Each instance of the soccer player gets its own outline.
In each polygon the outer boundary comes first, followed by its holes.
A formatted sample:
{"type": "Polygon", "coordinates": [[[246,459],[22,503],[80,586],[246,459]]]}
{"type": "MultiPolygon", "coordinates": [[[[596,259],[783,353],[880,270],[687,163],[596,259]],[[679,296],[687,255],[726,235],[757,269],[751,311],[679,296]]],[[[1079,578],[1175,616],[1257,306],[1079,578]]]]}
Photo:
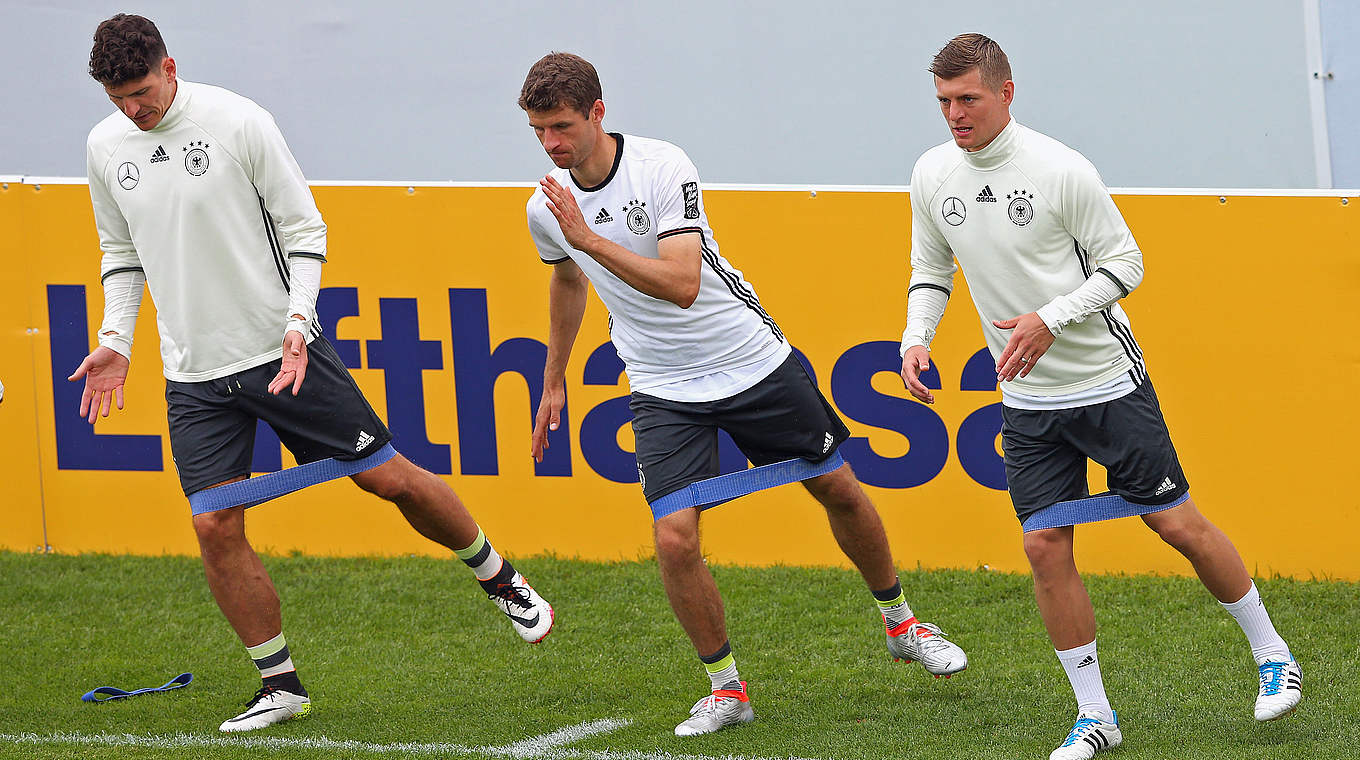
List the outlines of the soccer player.
{"type": "MultiPolygon", "coordinates": [[[[316,322],[315,306],[326,249],[326,228],[303,176],[271,115],[252,101],[226,90],[181,79],[154,23],[140,16],[119,14],[98,25],[88,68],[118,110],[95,126],[88,137],[88,178],[101,250],[105,308],[98,344],[69,379],[85,379],[80,411],[92,423],[115,402],[119,409],[144,282],[157,305],[172,451],[185,495],[248,477],[257,418],[268,422],[301,464],[326,458],[355,460],[379,451],[392,436],[368,404],[316,322]]],[[[282,630],[280,604],[274,586],[244,533],[243,506],[192,516],[209,588],[261,674],[263,684],[242,713],[222,723],[221,731],[249,731],[309,713],[311,702],[296,673],[282,630]]],[[[553,624],[553,610],[509,563],[501,559],[453,491],[441,479],[398,456],[352,477],[361,488],[394,503],[417,532],[455,551],[527,642],[541,641],[553,624]]]]}
{"type": "MultiPolygon", "coordinates": [[[[593,65],[577,56],[553,52],[532,65],[518,102],[556,168],[526,205],[529,229],[541,260],[551,265],[549,342],[543,394],[532,433],[531,454],[540,461],[565,403],[564,374],[585,306],[589,281],[611,313],[611,339],[624,362],[630,387],[639,477],[648,504],[690,484],[718,474],[717,430],[726,430],[749,459],[758,465],[799,457],[818,463],[829,458],[850,434],[793,355],[789,344],[740,272],[721,256],[706,217],[698,172],[682,150],[661,140],[604,132],[601,86],[593,65]]],[[[721,597],[700,552],[698,508],[687,508],[655,520],[655,542],[662,580],[673,610],[691,640],[709,676],[711,691],[674,730],[678,736],[701,734],[755,719],[728,640],[721,597]]],[[[869,585],[886,626],[888,650],[895,659],[918,661],[932,674],[949,676],[966,668],[967,656],[933,625],[918,621],[906,603],[879,516],[847,465],[803,483],[825,508],[836,540],[869,585]]]]}
{"type": "MultiPolygon", "coordinates": [[[[951,291],[957,262],[964,270],[1002,386],[1002,439],[1008,488],[1018,517],[1022,520],[1055,503],[1087,496],[1087,458],[1107,466],[1111,491],[1144,508],[1143,521],[1189,560],[1203,583],[1242,627],[1260,669],[1256,719],[1277,719],[1293,710],[1301,698],[1299,665],[1274,627],[1233,543],[1196,509],[1170,439],[1139,347],[1118,301],[1137,287],[1143,278],[1142,253],[1093,166],[1075,150],[1014,122],[1009,113],[1015,89],[1008,60],[996,42],[980,34],[963,34],[950,41],[932,61],[939,104],[954,139],[927,151],[916,163],[911,180],[912,264],[901,374],[912,396],[927,404],[935,399],[919,378],[929,366],[929,347],[951,291]]],[[[1079,718],[1052,759],[1087,758],[1122,741],[1120,727],[1103,688],[1096,649],[1094,611],[1073,559],[1073,526],[1033,530],[1024,534],[1024,548],[1032,568],[1038,608],[1078,701],[1079,718]]]]}

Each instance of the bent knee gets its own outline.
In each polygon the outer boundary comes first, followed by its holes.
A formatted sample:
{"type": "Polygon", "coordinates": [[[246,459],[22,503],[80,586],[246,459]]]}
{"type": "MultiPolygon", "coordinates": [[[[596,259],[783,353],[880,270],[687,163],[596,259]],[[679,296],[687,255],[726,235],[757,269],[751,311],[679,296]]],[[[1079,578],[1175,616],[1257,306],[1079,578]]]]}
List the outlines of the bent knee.
{"type": "Polygon", "coordinates": [[[1071,528],[1048,528],[1025,533],[1023,539],[1023,547],[1031,566],[1041,566],[1057,561],[1068,561],[1072,555],[1071,528]]]}
{"type": "Polygon", "coordinates": [[[684,526],[669,524],[658,522],[655,531],[655,540],[658,557],[663,560],[674,558],[676,559],[691,558],[700,554],[700,543],[697,530],[691,530],[684,526]]]}
{"type": "Polygon", "coordinates": [[[208,549],[225,545],[244,538],[243,516],[239,513],[244,509],[240,507],[193,515],[193,527],[201,547],[208,549]]]}

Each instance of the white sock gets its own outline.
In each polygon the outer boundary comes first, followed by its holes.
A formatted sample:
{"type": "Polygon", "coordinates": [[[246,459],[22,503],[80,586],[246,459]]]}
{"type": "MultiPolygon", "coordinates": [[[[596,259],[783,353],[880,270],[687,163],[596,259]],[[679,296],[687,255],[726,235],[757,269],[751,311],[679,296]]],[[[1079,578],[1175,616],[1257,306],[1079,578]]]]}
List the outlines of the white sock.
{"type": "Polygon", "coordinates": [[[1254,581],[1245,596],[1236,602],[1228,603],[1221,603],[1225,610],[1234,617],[1246,636],[1257,664],[1260,665],[1268,659],[1291,660],[1291,654],[1285,641],[1279,635],[1273,625],[1255,584],[1254,581]]]}
{"type": "Polygon", "coordinates": [[[1104,689],[1098,658],[1096,641],[1067,650],[1054,650],[1068,677],[1078,704],[1079,713],[1098,715],[1102,720],[1112,721],[1113,713],[1104,689]]]}

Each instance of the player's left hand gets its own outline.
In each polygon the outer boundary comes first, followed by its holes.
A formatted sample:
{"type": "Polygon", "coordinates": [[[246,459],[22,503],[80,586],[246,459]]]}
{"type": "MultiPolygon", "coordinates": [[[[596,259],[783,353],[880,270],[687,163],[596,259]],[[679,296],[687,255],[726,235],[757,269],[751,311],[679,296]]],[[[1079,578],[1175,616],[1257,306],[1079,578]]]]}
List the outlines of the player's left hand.
{"type": "Polygon", "coordinates": [[[545,176],[540,185],[548,200],[547,206],[556,218],[566,240],[574,248],[584,251],[586,242],[595,235],[588,225],[572,193],[550,176],[545,176]]]}
{"type": "Polygon", "coordinates": [[[280,371],[270,383],[268,389],[270,393],[277,395],[291,384],[291,394],[296,396],[304,379],[308,363],[308,355],[306,342],[302,334],[294,330],[285,333],[283,344],[283,353],[280,371]]]}
{"type": "Polygon", "coordinates": [[[998,382],[1014,380],[1017,376],[1022,378],[1027,376],[1056,339],[1041,318],[1034,311],[1020,316],[1005,320],[994,320],[993,325],[1000,329],[1014,329],[996,364],[998,382]]]}

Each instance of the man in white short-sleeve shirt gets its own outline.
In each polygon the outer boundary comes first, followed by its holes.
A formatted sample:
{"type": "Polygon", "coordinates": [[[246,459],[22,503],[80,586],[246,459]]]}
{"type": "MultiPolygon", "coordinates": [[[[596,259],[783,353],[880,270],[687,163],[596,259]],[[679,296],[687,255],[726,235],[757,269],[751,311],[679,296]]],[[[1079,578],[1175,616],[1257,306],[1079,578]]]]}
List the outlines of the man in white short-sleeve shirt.
{"type": "MultiPolygon", "coordinates": [[[[610,312],[610,336],[624,364],[630,387],[639,480],[654,515],[656,547],[663,583],[673,608],[704,666],[712,687],[674,731],[679,735],[703,734],[755,719],[745,682],[741,680],[726,632],[722,600],[700,552],[698,507],[665,508],[666,496],[718,473],[717,432],[724,429],[756,466],[794,458],[830,463],[849,432],[809,378],[776,323],[762,307],[750,283],[720,253],[705,213],[700,176],[684,152],[668,142],[604,131],[600,82],[593,66],[577,56],[555,52],[535,63],[527,76],[519,102],[555,168],[527,204],[528,227],[542,261],[554,266],[550,282],[550,327],[543,393],[532,436],[532,455],[540,460],[565,403],[564,371],[583,315],[590,282],[610,312]]],[[[888,649],[895,658],[920,661],[930,673],[947,676],[966,668],[967,656],[933,625],[918,621],[906,603],[879,516],[845,464],[803,483],[825,508],[837,541],[862,574],[885,622],[888,649]]]]}
{"type": "MultiPolygon", "coordinates": [[[[1299,667],[1271,623],[1255,587],[1231,541],[1195,508],[1129,321],[1118,301],[1138,286],[1143,277],[1142,253],[1093,166],[1079,152],[1013,121],[1008,110],[1015,93],[1009,63],[999,45],[981,34],[964,34],[945,45],[932,62],[938,99],[953,139],[924,153],[911,177],[912,247],[907,323],[902,342],[902,376],[913,396],[928,404],[935,399],[918,377],[929,367],[929,347],[951,291],[956,268],[963,268],[1001,383],[1005,466],[1009,493],[1022,522],[1057,503],[1087,497],[1087,457],[1106,465],[1110,490],[1137,509],[1148,526],[1189,559],[1203,583],[1243,627],[1261,675],[1255,717],[1264,721],[1290,713],[1301,697],[1299,667]]],[[[1023,543],[1032,568],[1039,611],[1077,698],[1079,717],[1052,760],[1084,759],[1123,740],[1117,718],[1104,691],[1096,649],[1094,612],[1073,558],[1073,526],[1029,529],[1023,543]]]]}

